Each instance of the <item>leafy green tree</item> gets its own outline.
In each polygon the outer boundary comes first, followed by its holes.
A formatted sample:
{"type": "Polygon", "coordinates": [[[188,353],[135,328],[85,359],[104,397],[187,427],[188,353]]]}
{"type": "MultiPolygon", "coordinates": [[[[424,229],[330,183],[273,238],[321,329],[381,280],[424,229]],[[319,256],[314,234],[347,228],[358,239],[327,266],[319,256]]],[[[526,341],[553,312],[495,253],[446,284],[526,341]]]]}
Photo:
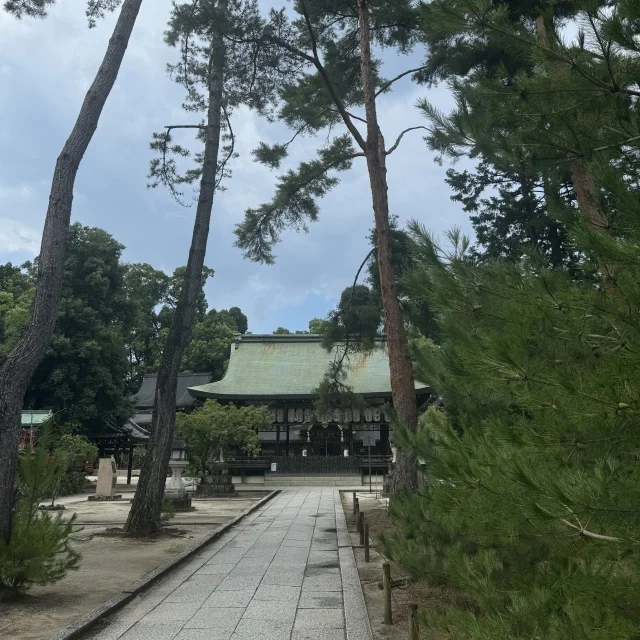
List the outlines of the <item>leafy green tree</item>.
{"type": "Polygon", "coordinates": [[[278,327],[278,328],[274,330],[273,334],[276,335],[289,335],[293,332],[283,327],[278,327]]]}
{"type": "Polygon", "coordinates": [[[326,320],[319,318],[314,318],[310,320],[308,325],[309,333],[314,334],[322,334],[325,324],[326,320]]]}
{"type": "Polygon", "coordinates": [[[235,328],[239,333],[243,334],[247,332],[248,328],[248,323],[247,316],[243,313],[239,307],[231,307],[227,312],[235,322],[235,328]]]}
{"type": "MultiPolygon", "coordinates": [[[[482,159],[473,171],[458,172],[453,169],[448,169],[446,183],[455,191],[452,200],[462,203],[464,211],[468,212],[480,246],[473,252],[478,260],[501,258],[520,260],[525,255],[534,253],[545,258],[551,266],[575,269],[580,258],[567,239],[566,224],[550,215],[544,191],[544,181],[542,175],[536,175],[525,166],[519,170],[498,170],[482,159]]],[[[562,197],[572,202],[574,196],[568,187],[562,185],[562,197]]]]}
{"type": "Polygon", "coordinates": [[[138,389],[144,373],[149,371],[152,366],[159,360],[161,349],[160,335],[161,325],[160,315],[158,309],[167,298],[170,279],[164,272],[154,269],[150,264],[127,264],[123,281],[126,296],[132,307],[132,319],[131,326],[125,335],[129,364],[129,383],[132,394],[138,389]]]}
{"type": "Polygon", "coordinates": [[[198,312],[198,297],[202,288],[203,270],[215,193],[229,174],[228,164],[234,156],[235,140],[231,122],[232,112],[243,104],[266,114],[279,89],[281,60],[256,42],[255,34],[264,29],[255,0],[197,0],[173,5],[165,41],[180,51],[179,62],[168,67],[172,78],[185,88],[186,99],[182,107],[205,118],[197,124],[171,125],[162,133],[155,134],[152,147],[159,155],[151,161],[151,186],[165,185],[180,203],[184,184],[200,183],[189,257],[162,353],[155,396],[151,437],[143,464],[136,494],[125,528],[128,533],[142,535],[159,526],[165,482],[174,430],[177,376],[198,312]],[[173,141],[172,136],[183,128],[197,131],[197,140],[205,146],[195,157],[195,165],[183,172],[181,162],[190,155],[189,150],[173,141]]]}
{"type": "MultiPolygon", "coordinates": [[[[194,326],[190,343],[185,352],[181,365],[181,370],[193,372],[210,372],[214,380],[218,380],[222,378],[226,369],[226,365],[229,359],[231,346],[234,340],[235,330],[226,323],[218,321],[223,312],[214,312],[194,326]]],[[[236,322],[230,317],[234,327],[236,322]]]]}
{"type": "MultiPolygon", "coordinates": [[[[0,540],[7,544],[11,536],[12,526],[15,472],[20,430],[20,415],[24,396],[31,378],[44,356],[54,333],[59,304],[62,292],[67,232],[69,227],[75,180],[79,167],[96,129],[104,106],[114,85],[135,24],[142,0],[124,0],[119,17],[107,47],[103,61],[87,94],[71,132],[56,163],[45,220],[38,263],[36,286],[29,321],[18,342],[0,365],[0,540]]],[[[15,15],[44,16],[50,0],[8,0],[3,7],[15,15]]],[[[115,9],[120,4],[118,0],[89,0],[87,7],[90,27],[105,11],[115,9]]]]}
{"type": "Polygon", "coordinates": [[[81,435],[64,434],[55,442],[54,449],[62,451],[66,456],[66,465],[67,471],[76,472],[84,472],[87,463],[93,463],[98,457],[98,450],[97,446],[89,442],[87,438],[81,435]]]}
{"type": "MultiPolygon", "coordinates": [[[[412,0],[297,0],[294,4],[295,18],[289,22],[284,11],[272,11],[270,24],[261,39],[280,49],[281,55],[294,61],[299,67],[281,93],[280,118],[295,132],[291,141],[270,146],[262,142],[254,153],[257,159],[274,168],[279,168],[292,141],[300,135],[326,132],[328,141],[316,158],[280,175],[273,200],[246,212],[245,219],[237,228],[238,244],[251,259],[269,263],[274,261],[273,247],[286,227],[304,230],[319,217],[318,200],[339,182],[332,172],[349,170],[356,158],[366,158],[374,211],[381,289],[389,349],[389,357],[394,406],[404,423],[415,429],[417,416],[414,380],[408,348],[408,341],[398,297],[391,252],[389,203],[386,165],[388,156],[398,149],[404,135],[419,126],[403,131],[392,146],[387,146],[377,117],[377,102],[401,79],[420,70],[411,68],[386,81],[381,76],[381,61],[372,55],[372,47],[393,48],[400,53],[408,52],[423,39],[419,24],[419,2],[412,0]],[[346,132],[333,133],[338,126],[345,126],[346,132]],[[360,122],[366,127],[366,133],[360,132],[360,122]]],[[[401,455],[393,472],[396,485],[416,486],[414,463],[401,455]]]]}
{"type": "Polygon", "coordinates": [[[256,432],[257,428],[271,424],[268,408],[257,406],[238,407],[234,405],[223,405],[213,400],[207,400],[203,406],[187,414],[177,414],[176,427],[185,437],[188,447],[188,454],[193,466],[202,474],[206,473],[206,464],[216,458],[223,461],[225,455],[235,447],[249,453],[258,453],[260,449],[259,439],[256,432]]]}
{"type": "Polygon", "coordinates": [[[132,414],[125,384],[128,369],[124,337],[132,319],[131,306],[124,294],[123,281],[125,269],[120,260],[123,247],[102,229],[85,227],[76,222],[69,228],[62,297],[54,335],[50,347],[33,377],[25,398],[25,406],[36,409],[49,408],[55,410],[57,423],[63,425],[63,430],[89,432],[99,432],[107,421],[120,425],[132,414]]]}
{"type": "Polygon", "coordinates": [[[0,600],[27,591],[33,584],[48,584],[59,581],[70,571],[78,568],[80,556],[69,544],[75,526],[76,515],[68,518],[59,513],[54,516],[47,512],[39,512],[38,507],[40,502],[53,491],[66,467],[66,457],[61,450],[51,455],[46,447],[26,448],[20,457],[18,466],[20,497],[16,505],[9,542],[0,541],[0,600]]]}
{"type": "Polygon", "coordinates": [[[29,311],[33,298],[35,288],[33,276],[30,272],[31,264],[27,263],[20,268],[8,263],[0,266],[0,363],[17,343],[29,320],[29,311]]]}

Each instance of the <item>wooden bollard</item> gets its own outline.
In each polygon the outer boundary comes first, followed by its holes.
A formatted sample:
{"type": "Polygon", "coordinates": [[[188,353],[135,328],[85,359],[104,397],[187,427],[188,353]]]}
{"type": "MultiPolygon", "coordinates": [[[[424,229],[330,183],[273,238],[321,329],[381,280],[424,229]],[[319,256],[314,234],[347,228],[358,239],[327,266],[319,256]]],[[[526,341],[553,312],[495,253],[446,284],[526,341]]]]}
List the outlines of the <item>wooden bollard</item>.
{"type": "Polygon", "coordinates": [[[360,532],[360,544],[362,547],[365,543],[365,518],[364,513],[360,513],[359,534],[360,532]]]}
{"type": "Polygon", "coordinates": [[[389,563],[385,563],[382,565],[383,573],[383,583],[384,615],[384,623],[389,625],[393,624],[391,602],[391,586],[390,567],[389,563]]]}
{"type": "Polygon", "coordinates": [[[352,492],[353,506],[353,515],[357,514],[356,513],[356,507],[357,501],[356,492],[354,491],[352,492]]]}
{"type": "Polygon", "coordinates": [[[364,559],[367,564],[370,560],[370,554],[369,529],[369,525],[365,523],[364,528],[364,559]]]}
{"type": "Polygon", "coordinates": [[[413,603],[408,605],[409,613],[408,611],[409,636],[408,634],[409,640],[419,640],[419,629],[417,613],[418,609],[418,605],[413,603]]]}
{"type": "Polygon", "coordinates": [[[358,509],[356,513],[356,530],[359,534],[360,533],[361,521],[361,514],[358,507],[358,509]]]}

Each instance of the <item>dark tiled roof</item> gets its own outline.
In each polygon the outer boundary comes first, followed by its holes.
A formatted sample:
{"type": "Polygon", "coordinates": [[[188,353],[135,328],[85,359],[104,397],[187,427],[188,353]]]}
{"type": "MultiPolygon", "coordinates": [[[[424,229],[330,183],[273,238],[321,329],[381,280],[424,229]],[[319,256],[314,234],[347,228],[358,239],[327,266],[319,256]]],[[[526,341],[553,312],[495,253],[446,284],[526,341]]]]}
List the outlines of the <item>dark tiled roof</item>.
{"type": "MultiPolygon", "coordinates": [[[[196,397],[226,399],[268,399],[313,397],[313,392],[321,382],[334,355],[323,348],[320,337],[315,335],[249,335],[238,336],[231,350],[231,356],[225,376],[218,382],[191,387],[189,391],[196,397]]],[[[381,339],[370,353],[358,353],[350,356],[348,374],[346,382],[356,393],[366,396],[391,396],[388,354],[385,341],[381,339]]],[[[416,382],[416,390],[427,390],[426,385],[416,382]]]]}
{"type": "Polygon", "coordinates": [[[106,424],[106,430],[99,434],[92,437],[91,440],[100,441],[135,442],[146,442],[149,438],[149,431],[136,423],[130,419],[124,425],[118,426],[108,422],[106,424]]]}
{"type": "MultiPolygon", "coordinates": [[[[186,408],[192,406],[195,400],[188,391],[189,387],[201,385],[208,383],[211,379],[211,373],[195,373],[191,374],[179,374],[177,387],[176,408],[186,408]]],[[[130,398],[137,410],[151,409],[153,407],[157,381],[157,374],[146,374],[143,379],[141,386],[137,393],[130,398]]]]}

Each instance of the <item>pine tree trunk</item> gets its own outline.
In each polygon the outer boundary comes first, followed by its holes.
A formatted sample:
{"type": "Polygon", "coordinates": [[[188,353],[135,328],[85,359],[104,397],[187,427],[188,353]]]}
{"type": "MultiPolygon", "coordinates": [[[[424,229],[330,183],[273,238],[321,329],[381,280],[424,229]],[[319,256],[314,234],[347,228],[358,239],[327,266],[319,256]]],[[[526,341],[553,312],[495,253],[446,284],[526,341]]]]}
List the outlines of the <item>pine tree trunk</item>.
{"type": "MultiPolygon", "coordinates": [[[[583,160],[578,159],[572,161],[569,166],[569,174],[579,208],[589,227],[596,230],[605,230],[608,225],[606,217],[600,205],[597,188],[592,175],[586,167],[583,160]]],[[[545,47],[552,48],[556,39],[552,24],[549,28],[544,15],[539,15],[536,20],[536,33],[539,40],[545,47]]],[[[548,64],[551,71],[561,63],[548,64]]],[[[550,12],[553,7],[549,7],[550,12]]]]}
{"type": "MultiPolygon", "coordinates": [[[[394,407],[401,422],[412,431],[417,428],[417,405],[413,369],[403,317],[398,298],[391,248],[387,175],[384,139],[378,125],[375,90],[371,65],[370,28],[368,0],[358,0],[358,7],[361,43],[361,70],[367,125],[366,154],[374,211],[381,296],[385,317],[391,384],[394,407]]],[[[405,450],[399,450],[393,475],[394,491],[403,486],[412,489],[417,488],[417,477],[415,461],[405,450]]]]}
{"type": "Polygon", "coordinates": [[[20,429],[20,414],[25,393],[31,378],[44,356],[53,335],[62,288],[67,238],[73,199],[73,189],[78,168],[96,129],[104,106],[115,82],[135,24],[142,0],[125,0],[101,65],[83,103],[72,131],[64,146],[55,166],[38,261],[37,286],[28,326],[21,339],[0,368],[0,540],[8,541],[10,536],[14,497],[14,485],[20,429]]]}
{"type": "MultiPolygon", "coordinates": [[[[190,251],[183,285],[177,302],[168,337],[163,352],[158,377],[152,418],[151,433],[146,455],[143,462],[138,485],[125,530],[129,535],[144,535],[160,526],[160,518],[176,417],[176,392],[180,363],[190,338],[194,322],[199,293],[202,286],[202,276],[217,176],[218,157],[220,142],[224,77],[225,49],[223,34],[223,24],[218,24],[212,45],[209,81],[209,102],[207,120],[207,132],[203,157],[202,176],[190,251]]],[[[226,15],[228,0],[219,0],[219,15],[226,15]]]]}

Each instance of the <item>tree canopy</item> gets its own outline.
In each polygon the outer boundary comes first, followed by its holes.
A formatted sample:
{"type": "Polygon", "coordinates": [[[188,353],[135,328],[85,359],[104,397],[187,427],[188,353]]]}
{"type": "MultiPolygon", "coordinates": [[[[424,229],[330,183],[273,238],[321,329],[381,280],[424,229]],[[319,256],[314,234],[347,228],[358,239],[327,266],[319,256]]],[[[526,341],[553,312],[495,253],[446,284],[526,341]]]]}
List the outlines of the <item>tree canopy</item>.
{"type": "Polygon", "coordinates": [[[234,405],[223,405],[213,400],[206,400],[203,406],[187,414],[178,414],[176,421],[176,430],[184,435],[187,442],[189,455],[192,465],[202,473],[206,473],[206,464],[215,459],[224,459],[224,455],[234,447],[249,453],[257,453],[261,449],[256,431],[258,427],[270,425],[271,421],[268,410],[264,407],[254,406],[238,407],[234,405]]]}
{"type": "MultiPolygon", "coordinates": [[[[76,223],[70,226],[61,305],[54,337],[43,361],[33,377],[25,398],[25,408],[53,410],[57,424],[64,431],[92,434],[104,430],[107,424],[121,425],[133,412],[128,396],[138,391],[144,373],[156,373],[183,272],[180,267],[170,276],[148,264],[124,263],[121,258],[124,247],[105,231],[76,223]]],[[[215,380],[224,375],[235,333],[247,332],[247,318],[238,307],[207,311],[207,299],[202,291],[199,300],[199,317],[194,329],[194,334],[180,365],[181,372],[210,372],[215,380]]],[[[18,267],[8,263],[0,266],[0,360],[17,342],[26,326],[35,288],[37,260],[18,267]]],[[[208,278],[213,271],[206,270],[205,274],[208,278]]]]}

